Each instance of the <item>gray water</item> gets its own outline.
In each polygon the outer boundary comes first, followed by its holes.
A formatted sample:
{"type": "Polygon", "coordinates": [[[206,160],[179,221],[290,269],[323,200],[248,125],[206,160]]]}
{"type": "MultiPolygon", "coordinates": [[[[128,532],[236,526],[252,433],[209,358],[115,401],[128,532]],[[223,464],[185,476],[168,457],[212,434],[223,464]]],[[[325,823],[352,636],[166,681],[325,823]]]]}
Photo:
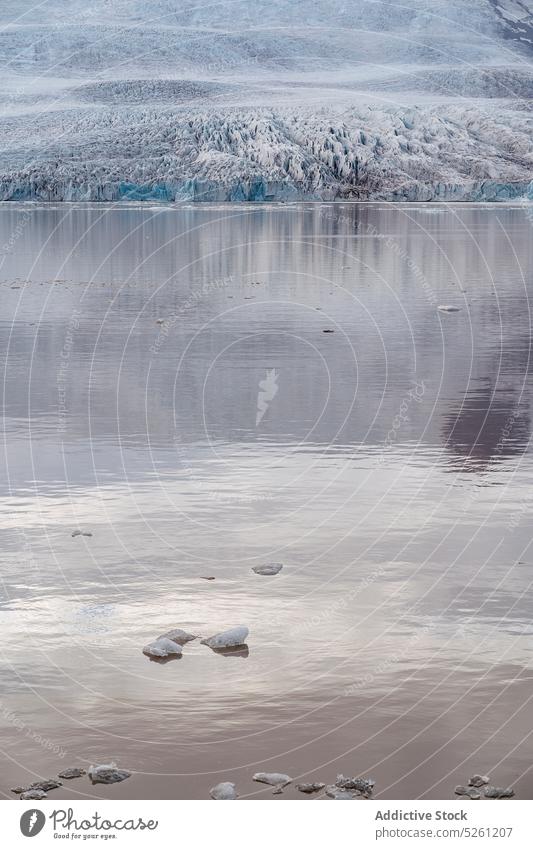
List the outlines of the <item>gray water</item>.
{"type": "MultiPolygon", "coordinates": [[[[10,787],[72,767],[113,760],[135,774],[112,788],[79,779],[50,794],[50,798],[204,798],[219,780],[234,780],[242,796],[271,798],[271,790],[251,781],[254,771],[281,771],[305,780],[332,781],[338,772],[372,776],[383,798],[446,798],[474,772],[488,773],[496,784],[513,785],[519,797],[533,798],[531,703],[533,676],[531,385],[532,216],[527,206],[339,205],[161,207],[6,204],[0,208],[0,279],[4,433],[1,486],[1,794],[11,798],[10,787]],[[183,658],[162,665],[143,656],[142,646],[173,626],[205,636],[240,623],[249,627],[248,652],[222,657],[196,641],[185,646],[183,658]],[[277,577],[257,577],[251,567],[272,560],[285,564],[277,577]],[[440,313],[439,304],[460,306],[460,312],[440,313]],[[77,528],[93,536],[71,536],[77,528]]],[[[284,796],[305,798],[289,787],[284,796]]]]}

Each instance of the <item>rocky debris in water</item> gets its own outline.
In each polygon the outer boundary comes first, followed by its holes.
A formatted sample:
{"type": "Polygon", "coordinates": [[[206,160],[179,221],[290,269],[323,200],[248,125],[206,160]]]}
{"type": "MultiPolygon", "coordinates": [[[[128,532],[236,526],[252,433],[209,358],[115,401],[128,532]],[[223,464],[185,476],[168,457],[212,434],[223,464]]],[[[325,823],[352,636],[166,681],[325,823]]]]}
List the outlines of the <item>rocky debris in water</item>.
{"type": "Polygon", "coordinates": [[[497,787],[488,785],[483,790],[485,798],[494,799],[501,799],[510,798],[514,797],[515,793],[513,789],[508,787],[508,788],[497,787]]]}
{"type": "Polygon", "coordinates": [[[71,535],[73,538],[76,537],[81,536],[88,537],[92,537],[92,533],[90,532],[79,530],[74,530],[71,535]]]}
{"type": "Polygon", "coordinates": [[[93,784],[99,783],[106,784],[111,784],[120,782],[130,777],[132,775],[129,771],[122,769],[118,769],[115,763],[90,766],[88,773],[89,777],[93,784]]]}
{"type": "Polygon", "coordinates": [[[169,631],[159,636],[157,640],[167,639],[173,642],[177,643],[182,646],[188,642],[197,639],[197,635],[193,635],[181,629],[177,628],[169,631]]]}
{"type": "Polygon", "coordinates": [[[83,776],[87,773],[84,769],[76,767],[71,767],[73,768],[68,768],[58,774],[60,778],[67,779],[71,779],[78,778],[83,776]]]}
{"type": "Polygon", "coordinates": [[[455,795],[467,797],[471,799],[479,799],[482,797],[476,788],[460,785],[456,786],[454,791],[455,795]]]}
{"type": "Polygon", "coordinates": [[[171,655],[182,656],[182,646],[174,641],[164,637],[159,637],[158,639],[147,645],[142,649],[143,653],[148,656],[154,658],[165,658],[171,655]]]}
{"type": "Polygon", "coordinates": [[[20,799],[25,800],[41,800],[47,798],[47,794],[43,790],[37,789],[27,790],[20,795],[20,799]]]}
{"type": "Polygon", "coordinates": [[[283,564],[279,563],[272,562],[257,566],[252,567],[252,571],[258,575],[269,576],[273,576],[278,574],[283,568],[283,564]]]}
{"type": "Polygon", "coordinates": [[[476,774],[470,778],[468,782],[469,786],[477,788],[481,787],[490,783],[490,778],[487,776],[482,776],[476,774]]]}
{"type": "Polygon", "coordinates": [[[324,789],[326,785],[320,782],[313,782],[311,783],[305,783],[297,784],[296,787],[297,790],[305,794],[313,794],[318,792],[324,789]]]}
{"type": "Polygon", "coordinates": [[[213,649],[221,649],[244,645],[249,633],[249,629],[244,626],[237,626],[202,640],[201,643],[208,646],[213,649]]]}
{"type": "Polygon", "coordinates": [[[238,793],[237,795],[235,784],[231,782],[222,782],[210,789],[210,795],[212,799],[219,800],[232,800],[237,799],[238,793]]]}
{"type": "Polygon", "coordinates": [[[341,774],[337,776],[335,784],[337,788],[348,791],[352,791],[369,797],[373,792],[375,781],[371,779],[350,777],[346,777],[341,774]]]}
{"type": "Polygon", "coordinates": [[[456,306],[452,305],[440,305],[436,308],[440,311],[445,312],[456,312],[460,311],[460,308],[456,306]]]}
{"type": "Polygon", "coordinates": [[[268,773],[260,772],[253,775],[253,780],[257,782],[266,784],[275,787],[274,793],[279,795],[282,791],[282,789],[294,780],[286,774],[278,773],[268,773]]]}

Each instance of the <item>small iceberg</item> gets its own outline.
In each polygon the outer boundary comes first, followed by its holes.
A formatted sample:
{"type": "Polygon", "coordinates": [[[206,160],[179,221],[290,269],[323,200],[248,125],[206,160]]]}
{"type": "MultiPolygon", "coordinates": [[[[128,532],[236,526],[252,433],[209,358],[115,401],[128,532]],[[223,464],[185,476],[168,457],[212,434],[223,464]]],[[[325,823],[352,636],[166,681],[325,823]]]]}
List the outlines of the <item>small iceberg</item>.
{"type": "Polygon", "coordinates": [[[90,766],[88,773],[89,777],[93,784],[99,783],[106,784],[111,784],[120,782],[130,777],[132,775],[129,771],[122,769],[118,769],[115,763],[90,766]]]}
{"type": "Polygon", "coordinates": [[[165,658],[171,655],[180,656],[182,655],[182,646],[176,642],[166,637],[162,636],[145,646],[142,650],[144,654],[152,658],[165,658]]]}
{"type": "Polygon", "coordinates": [[[201,644],[206,645],[213,649],[222,649],[235,647],[244,645],[249,633],[249,629],[244,626],[237,626],[235,627],[214,635],[208,638],[201,640],[201,644]]]}
{"type": "Polygon", "coordinates": [[[210,789],[210,795],[212,799],[219,800],[235,800],[238,796],[236,789],[235,784],[231,782],[222,782],[210,789]]]}
{"type": "Polygon", "coordinates": [[[269,576],[273,576],[278,574],[283,568],[283,564],[271,562],[258,566],[252,567],[252,571],[258,575],[269,576]]]}
{"type": "Polygon", "coordinates": [[[437,308],[439,311],[451,313],[452,312],[456,312],[460,311],[460,308],[456,306],[452,305],[439,305],[437,308]]]}

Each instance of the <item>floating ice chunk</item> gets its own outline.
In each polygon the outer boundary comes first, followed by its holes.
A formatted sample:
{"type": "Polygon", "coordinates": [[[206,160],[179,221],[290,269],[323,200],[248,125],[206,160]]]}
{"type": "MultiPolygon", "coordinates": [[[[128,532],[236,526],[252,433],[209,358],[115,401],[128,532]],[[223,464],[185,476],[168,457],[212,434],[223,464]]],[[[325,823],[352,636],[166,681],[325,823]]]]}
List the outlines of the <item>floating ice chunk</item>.
{"type": "Polygon", "coordinates": [[[296,785],[296,789],[301,792],[305,794],[313,794],[318,792],[324,789],[326,785],[320,782],[313,782],[311,783],[301,783],[296,785]]]}
{"type": "Polygon", "coordinates": [[[477,774],[470,778],[468,784],[473,787],[477,788],[481,787],[490,783],[490,777],[478,775],[477,774]]]}
{"type": "Polygon", "coordinates": [[[294,780],[286,774],[276,773],[268,773],[260,772],[253,775],[253,780],[257,782],[273,786],[277,788],[281,788],[291,783],[294,780]]]}
{"type": "Polygon", "coordinates": [[[60,778],[67,779],[71,779],[78,778],[83,776],[87,773],[84,769],[76,767],[68,768],[58,774],[60,778]]]}
{"type": "Polygon", "coordinates": [[[237,799],[237,794],[235,784],[231,782],[222,782],[210,789],[210,795],[212,799],[219,800],[232,800],[237,799]]]}
{"type": "Polygon", "coordinates": [[[252,571],[258,575],[271,576],[278,574],[283,568],[283,564],[279,563],[272,562],[257,566],[252,567],[252,571]]]}
{"type": "Polygon", "coordinates": [[[375,781],[371,779],[346,777],[339,773],[336,780],[335,785],[341,789],[350,791],[354,791],[359,793],[368,795],[372,794],[375,785],[375,781]]]}
{"type": "Polygon", "coordinates": [[[173,655],[182,656],[182,646],[170,639],[163,636],[145,646],[142,651],[147,656],[159,658],[164,658],[173,655]]]}
{"type": "Polygon", "coordinates": [[[111,784],[123,781],[132,775],[129,771],[122,769],[118,769],[115,763],[90,766],[88,773],[89,777],[93,783],[111,784]]]}
{"type": "Polygon", "coordinates": [[[71,535],[73,538],[79,536],[92,537],[92,533],[90,532],[83,531],[78,529],[78,530],[73,531],[71,535]]]}
{"type": "Polygon", "coordinates": [[[338,800],[347,800],[359,798],[357,793],[346,790],[340,788],[335,785],[328,785],[325,789],[326,795],[330,798],[338,800]]]}
{"type": "Polygon", "coordinates": [[[23,792],[20,796],[21,799],[26,800],[41,800],[47,798],[47,794],[43,790],[37,789],[30,790],[30,789],[23,792]]]}
{"type": "Polygon", "coordinates": [[[456,306],[452,305],[440,305],[436,308],[440,311],[447,312],[456,312],[460,311],[460,308],[456,306]]]}
{"type": "Polygon", "coordinates": [[[201,643],[208,646],[213,649],[226,648],[244,645],[249,633],[249,629],[244,626],[237,626],[217,634],[205,639],[201,640],[201,643]]]}
{"type": "Polygon", "coordinates": [[[454,794],[460,796],[465,796],[471,799],[480,799],[481,797],[480,793],[473,787],[469,787],[460,785],[455,787],[454,794]]]}
{"type": "Polygon", "coordinates": [[[158,640],[166,639],[179,644],[183,646],[187,642],[197,639],[197,635],[191,634],[181,629],[177,628],[169,631],[159,636],[158,640]]]}
{"type": "Polygon", "coordinates": [[[514,797],[515,793],[512,788],[506,788],[491,786],[486,786],[483,791],[485,798],[500,799],[510,798],[514,797]]]}

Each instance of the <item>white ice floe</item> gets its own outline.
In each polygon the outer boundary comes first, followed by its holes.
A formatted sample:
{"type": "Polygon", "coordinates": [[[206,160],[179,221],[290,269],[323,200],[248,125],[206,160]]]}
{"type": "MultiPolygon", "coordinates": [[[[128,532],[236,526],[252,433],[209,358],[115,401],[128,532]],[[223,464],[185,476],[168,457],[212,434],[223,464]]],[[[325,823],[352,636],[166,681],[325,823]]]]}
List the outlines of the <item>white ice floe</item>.
{"type": "Polygon", "coordinates": [[[238,626],[214,635],[208,638],[201,640],[201,643],[208,646],[213,649],[227,648],[244,645],[249,633],[249,629],[244,626],[238,626]]]}
{"type": "Polygon", "coordinates": [[[176,642],[165,637],[159,637],[159,638],[148,644],[142,650],[146,656],[163,658],[172,655],[182,656],[182,646],[176,642]]]}
{"type": "Polygon", "coordinates": [[[452,305],[440,305],[436,308],[440,311],[445,312],[456,312],[460,311],[460,308],[456,306],[452,305]]]}

